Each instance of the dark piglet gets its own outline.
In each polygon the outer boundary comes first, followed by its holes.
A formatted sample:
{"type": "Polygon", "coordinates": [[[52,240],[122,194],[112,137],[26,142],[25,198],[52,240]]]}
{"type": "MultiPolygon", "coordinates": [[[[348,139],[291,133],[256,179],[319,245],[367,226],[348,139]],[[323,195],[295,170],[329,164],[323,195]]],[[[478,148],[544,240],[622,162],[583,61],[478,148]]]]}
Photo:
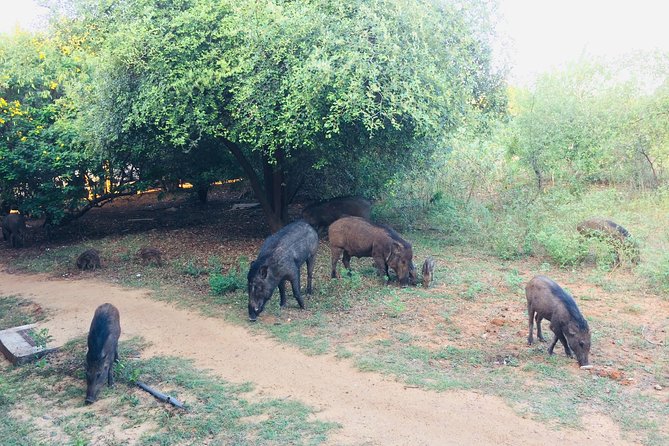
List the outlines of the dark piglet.
{"type": "Polygon", "coordinates": [[[335,221],[344,216],[357,216],[369,220],[371,213],[371,203],[366,199],[359,197],[338,197],[318,202],[305,207],[302,212],[302,218],[313,227],[317,230],[326,228],[335,221]]]}
{"type": "Polygon", "coordinates": [[[332,278],[339,277],[336,266],[340,256],[345,267],[350,270],[350,257],[372,257],[378,273],[381,276],[388,275],[390,269],[394,270],[398,277],[400,284],[404,286],[415,280],[415,268],[412,262],[412,245],[401,238],[398,233],[388,226],[375,225],[359,217],[343,217],[330,225],[328,232],[332,255],[332,267],[331,274],[332,278]]]}
{"type": "Polygon", "coordinates": [[[80,254],[76,262],[77,267],[82,270],[93,269],[101,268],[100,256],[98,251],[94,249],[89,249],[80,254]]]}
{"type": "Polygon", "coordinates": [[[542,276],[536,276],[526,285],[526,291],[529,325],[528,345],[533,344],[533,324],[536,320],[537,328],[537,336],[541,341],[545,341],[541,328],[542,319],[550,320],[550,327],[554,334],[554,338],[548,349],[548,353],[552,356],[554,347],[559,339],[565,349],[565,353],[570,357],[574,354],[581,368],[591,368],[588,360],[591,344],[591,336],[588,324],[580,312],[573,298],[556,283],[548,277],[542,276]]]}
{"type": "Polygon", "coordinates": [[[2,225],[3,240],[9,241],[11,247],[16,248],[23,247],[26,228],[25,218],[22,214],[16,213],[10,213],[3,218],[2,225]]]}
{"type": "Polygon", "coordinates": [[[91,324],[88,336],[88,350],[86,358],[87,369],[86,374],[87,383],[86,404],[90,404],[96,401],[98,393],[105,383],[113,387],[113,363],[118,360],[118,340],[121,332],[119,312],[113,305],[106,303],[97,308],[91,324]]]}
{"type": "Polygon", "coordinates": [[[300,293],[300,268],[306,261],[307,267],[307,287],[306,291],[309,295],[312,290],[312,281],[313,271],[318,244],[318,236],[314,229],[303,220],[299,220],[286,226],[276,233],[267,238],[261,247],[257,259],[251,263],[247,278],[249,299],[248,306],[249,320],[255,321],[273,294],[274,289],[278,286],[280,295],[280,307],[285,306],[286,302],[285,289],[287,280],[291,283],[293,294],[300,307],[304,309],[304,302],[300,293]]]}

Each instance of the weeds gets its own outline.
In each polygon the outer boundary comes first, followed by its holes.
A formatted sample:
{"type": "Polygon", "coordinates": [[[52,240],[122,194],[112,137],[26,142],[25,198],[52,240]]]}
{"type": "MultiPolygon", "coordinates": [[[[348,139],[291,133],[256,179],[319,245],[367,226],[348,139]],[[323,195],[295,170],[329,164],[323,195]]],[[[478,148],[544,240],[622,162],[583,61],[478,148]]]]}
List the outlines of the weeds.
{"type": "MultiPolygon", "coordinates": [[[[211,272],[209,278],[209,282],[212,294],[218,294],[218,295],[246,288],[246,273],[248,270],[248,259],[244,257],[239,259],[237,267],[231,267],[225,275],[217,272],[211,272]]],[[[212,270],[216,271],[214,264],[212,264],[212,270]]]]}

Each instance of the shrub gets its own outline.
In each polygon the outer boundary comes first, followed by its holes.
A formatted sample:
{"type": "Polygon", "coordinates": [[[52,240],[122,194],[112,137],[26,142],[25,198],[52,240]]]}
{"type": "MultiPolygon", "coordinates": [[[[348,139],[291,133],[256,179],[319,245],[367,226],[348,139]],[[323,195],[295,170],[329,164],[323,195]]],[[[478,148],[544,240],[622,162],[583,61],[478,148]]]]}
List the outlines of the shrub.
{"type": "Polygon", "coordinates": [[[650,285],[658,291],[664,293],[669,293],[669,253],[661,253],[659,256],[648,262],[643,263],[640,268],[640,273],[647,278],[650,285]]]}
{"type": "Polygon", "coordinates": [[[588,253],[588,249],[581,241],[580,237],[572,231],[567,231],[554,227],[547,227],[537,233],[536,238],[537,243],[542,247],[550,258],[561,267],[579,265],[588,253]]]}
{"type": "Polygon", "coordinates": [[[239,259],[237,267],[231,267],[226,274],[222,274],[219,272],[212,272],[209,278],[209,282],[212,294],[223,294],[240,289],[244,289],[246,286],[246,272],[248,269],[248,259],[243,257],[239,259]]]}

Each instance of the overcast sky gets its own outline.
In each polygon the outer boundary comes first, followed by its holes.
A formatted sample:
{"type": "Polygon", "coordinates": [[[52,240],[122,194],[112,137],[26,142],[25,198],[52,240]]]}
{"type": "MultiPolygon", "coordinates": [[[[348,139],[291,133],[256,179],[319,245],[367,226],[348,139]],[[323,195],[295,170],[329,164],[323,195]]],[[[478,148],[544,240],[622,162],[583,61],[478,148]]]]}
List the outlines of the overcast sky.
{"type": "MultiPolygon", "coordinates": [[[[510,81],[524,83],[532,80],[536,74],[561,66],[580,57],[599,56],[611,57],[641,50],[659,49],[669,51],[669,0],[500,0],[500,9],[503,16],[499,28],[500,33],[507,36],[508,42],[504,43],[512,69],[510,81]]],[[[18,24],[24,27],[34,23],[41,10],[33,0],[0,0],[0,32],[10,31],[18,24]]]]}
{"type": "Polygon", "coordinates": [[[503,17],[498,31],[509,36],[510,41],[509,61],[512,68],[512,80],[524,82],[532,79],[536,74],[560,67],[581,57],[599,56],[613,57],[640,51],[657,49],[669,51],[669,0],[564,0],[556,1],[534,0],[501,0],[500,7],[503,17]]]}

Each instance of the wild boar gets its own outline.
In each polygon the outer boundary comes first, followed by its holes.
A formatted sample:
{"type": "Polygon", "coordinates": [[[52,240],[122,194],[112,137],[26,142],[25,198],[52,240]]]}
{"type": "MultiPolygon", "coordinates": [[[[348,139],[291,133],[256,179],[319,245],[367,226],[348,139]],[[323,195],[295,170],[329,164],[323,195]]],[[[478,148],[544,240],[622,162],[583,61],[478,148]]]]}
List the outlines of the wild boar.
{"type": "Polygon", "coordinates": [[[601,218],[593,218],[580,222],[577,226],[577,231],[584,236],[598,238],[607,242],[616,250],[616,264],[620,263],[620,256],[621,252],[627,254],[632,263],[638,264],[640,260],[639,248],[636,242],[625,228],[610,220],[601,218]]]}
{"type": "Polygon", "coordinates": [[[424,288],[428,288],[433,279],[434,270],[436,262],[430,255],[425,260],[422,267],[422,284],[424,288]]]}
{"type": "Polygon", "coordinates": [[[121,332],[120,325],[120,316],[117,308],[111,304],[105,303],[96,309],[90,328],[88,336],[88,351],[86,357],[86,368],[87,390],[85,404],[91,404],[95,401],[100,390],[106,381],[110,387],[114,385],[113,372],[113,363],[118,360],[118,341],[121,332]]]}
{"type": "Polygon", "coordinates": [[[9,241],[11,248],[19,248],[23,246],[25,241],[25,235],[26,227],[25,218],[23,214],[13,212],[3,217],[2,226],[3,240],[9,241]]]}
{"type": "Polygon", "coordinates": [[[79,269],[83,270],[100,268],[101,266],[99,251],[93,249],[89,249],[80,254],[80,255],[77,259],[76,264],[79,269]]]}
{"type": "Polygon", "coordinates": [[[300,293],[300,271],[302,264],[307,263],[307,294],[312,293],[312,280],[314,264],[319,241],[317,232],[304,220],[299,220],[286,226],[276,233],[267,238],[261,247],[257,259],[251,263],[247,277],[249,298],[248,307],[249,321],[255,321],[273,294],[274,289],[278,286],[280,295],[280,306],[284,307],[286,303],[285,287],[287,280],[291,283],[293,294],[300,307],[304,309],[304,302],[300,293]]]}
{"type": "Polygon", "coordinates": [[[537,336],[541,341],[545,341],[541,328],[542,319],[550,320],[550,327],[554,334],[554,338],[548,349],[549,356],[553,354],[553,350],[558,340],[564,345],[566,355],[571,358],[574,353],[579,364],[583,368],[589,368],[589,355],[591,344],[591,336],[588,324],[578,308],[573,298],[555,282],[547,277],[539,275],[530,280],[526,286],[526,293],[529,323],[528,345],[533,344],[533,322],[536,321],[537,327],[537,336]]]}
{"type": "Polygon", "coordinates": [[[344,217],[330,224],[328,232],[332,255],[332,263],[331,278],[339,277],[336,266],[340,256],[345,267],[350,270],[350,257],[372,257],[379,276],[388,276],[389,268],[395,271],[402,286],[408,285],[410,281],[413,267],[412,258],[412,246],[390,227],[373,224],[360,217],[344,217]]]}
{"type": "Polygon", "coordinates": [[[162,255],[161,251],[155,248],[151,247],[144,247],[139,250],[138,255],[142,263],[142,264],[146,265],[150,263],[153,263],[158,266],[162,266],[162,255]]]}
{"type": "Polygon", "coordinates": [[[331,224],[335,221],[344,216],[356,216],[369,220],[371,215],[371,203],[367,200],[361,197],[338,197],[314,203],[304,208],[302,212],[302,218],[318,231],[326,229],[331,224]]]}

